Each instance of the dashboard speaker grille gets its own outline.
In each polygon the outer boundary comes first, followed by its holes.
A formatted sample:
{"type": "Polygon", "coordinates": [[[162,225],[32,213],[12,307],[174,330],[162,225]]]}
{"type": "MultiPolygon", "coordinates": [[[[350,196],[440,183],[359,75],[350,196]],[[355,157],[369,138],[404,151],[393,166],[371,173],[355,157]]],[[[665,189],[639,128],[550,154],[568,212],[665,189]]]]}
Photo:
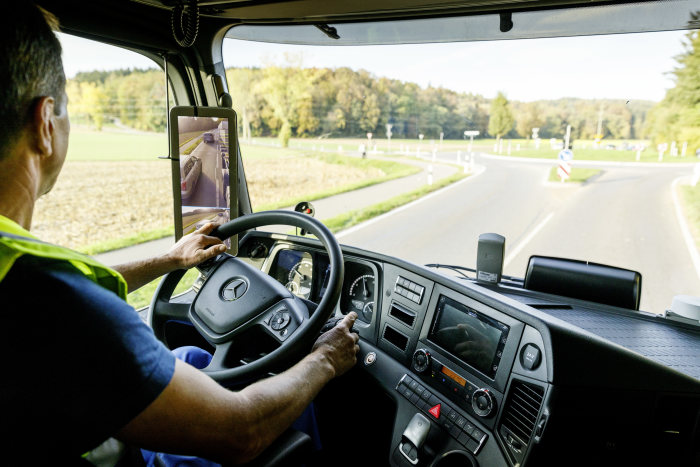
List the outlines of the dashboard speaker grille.
{"type": "Polygon", "coordinates": [[[409,339],[404,335],[387,324],[384,330],[383,337],[384,339],[398,348],[403,352],[407,347],[409,339]]]}
{"type": "Polygon", "coordinates": [[[517,437],[526,446],[529,442],[535,429],[539,413],[544,397],[544,388],[515,379],[511,385],[510,391],[505,406],[503,417],[501,423],[501,427],[507,429],[509,433],[517,437]]]}

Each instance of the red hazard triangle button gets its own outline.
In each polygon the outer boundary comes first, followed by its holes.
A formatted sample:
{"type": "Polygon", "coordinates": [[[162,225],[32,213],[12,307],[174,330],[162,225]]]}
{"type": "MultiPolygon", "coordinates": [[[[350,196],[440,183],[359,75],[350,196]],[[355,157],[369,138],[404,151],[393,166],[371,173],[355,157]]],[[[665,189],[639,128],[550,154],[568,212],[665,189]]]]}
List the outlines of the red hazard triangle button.
{"type": "Polygon", "coordinates": [[[438,404],[434,406],[429,410],[429,413],[435,417],[437,419],[439,419],[440,416],[441,404],[438,404]]]}

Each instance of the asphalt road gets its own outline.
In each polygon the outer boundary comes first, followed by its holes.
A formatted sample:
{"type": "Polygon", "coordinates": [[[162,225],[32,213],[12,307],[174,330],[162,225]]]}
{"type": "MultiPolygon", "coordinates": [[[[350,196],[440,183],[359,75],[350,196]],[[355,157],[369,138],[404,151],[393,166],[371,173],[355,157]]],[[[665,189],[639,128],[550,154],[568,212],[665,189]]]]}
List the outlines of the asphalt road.
{"type": "MultiPolygon", "coordinates": [[[[494,232],[506,236],[506,247],[504,273],[522,278],[530,255],[537,254],[565,257],[602,263],[639,271],[643,276],[641,309],[659,314],[670,307],[672,296],[679,294],[700,295],[700,277],[691,260],[676,217],[671,192],[671,183],[675,178],[691,173],[688,167],[624,167],[604,166],[602,175],[580,187],[545,182],[552,163],[525,162],[477,156],[476,162],[487,168],[482,174],[465,180],[406,208],[339,235],[340,242],[399,257],[418,264],[437,263],[475,267],[478,237],[481,233],[494,232]]],[[[453,161],[457,154],[443,154],[438,157],[453,161]]]]}
{"type": "Polygon", "coordinates": [[[183,205],[191,206],[212,207],[225,207],[225,198],[222,196],[223,192],[220,187],[222,186],[221,159],[218,154],[215,143],[200,143],[196,149],[191,153],[202,161],[202,170],[193,194],[189,199],[183,201],[183,205]]]}

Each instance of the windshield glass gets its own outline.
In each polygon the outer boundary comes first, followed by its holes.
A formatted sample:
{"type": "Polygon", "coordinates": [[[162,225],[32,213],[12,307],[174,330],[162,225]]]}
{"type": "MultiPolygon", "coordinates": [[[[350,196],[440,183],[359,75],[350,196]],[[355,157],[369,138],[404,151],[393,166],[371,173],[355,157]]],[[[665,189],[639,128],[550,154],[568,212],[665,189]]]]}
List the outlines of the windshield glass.
{"type": "Polygon", "coordinates": [[[638,271],[643,275],[641,309],[659,314],[669,308],[674,294],[700,295],[700,266],[697,255],[700,221],[700,187],[692,185],[700,151],[700,122],[695,104],[698,100],[698,35],[694,32],[675,31],[601,36],[458,43],[331,47],[283,44],[226,38],[223,51],[229,86],[238,115],[241,150],[253,209],[290,208],[300,201],[312,201],[316,216],[336,231],[341,242],[423,264],[432,263],[475,267],[478,236],[489,231],[506,237],[504,274],[524,277],[530,255],[554,256],[594,262],[638,271]]]}

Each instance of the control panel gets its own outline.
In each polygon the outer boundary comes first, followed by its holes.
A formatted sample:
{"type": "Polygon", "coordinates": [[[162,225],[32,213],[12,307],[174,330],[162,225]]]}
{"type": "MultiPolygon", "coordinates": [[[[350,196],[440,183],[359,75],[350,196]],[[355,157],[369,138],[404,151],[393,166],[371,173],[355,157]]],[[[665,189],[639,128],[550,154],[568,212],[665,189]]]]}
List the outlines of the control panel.
{"type": "Polygon", "coordinates": [[[433,393],[418,381],[404,374],[396,386],[397,391],[417,408],[428,415],[428,419],[432,420],[449,433],[459,443],[472,453],[476,455],[488,439],[488,435],[459,413],[441,397],[433,393]]]}
{"type": "Polygon", "coordinates": [[[496,398],[490,389],[481,387],[466,378],[453,369],[444,364],[432,355],[429,350],[421,348],[414,352],[412,363],[413,370],[421,376],[438,387],[453,400],[461,408],[472,414],[482,418],[489,418],[496,414],[496,398]]]}

